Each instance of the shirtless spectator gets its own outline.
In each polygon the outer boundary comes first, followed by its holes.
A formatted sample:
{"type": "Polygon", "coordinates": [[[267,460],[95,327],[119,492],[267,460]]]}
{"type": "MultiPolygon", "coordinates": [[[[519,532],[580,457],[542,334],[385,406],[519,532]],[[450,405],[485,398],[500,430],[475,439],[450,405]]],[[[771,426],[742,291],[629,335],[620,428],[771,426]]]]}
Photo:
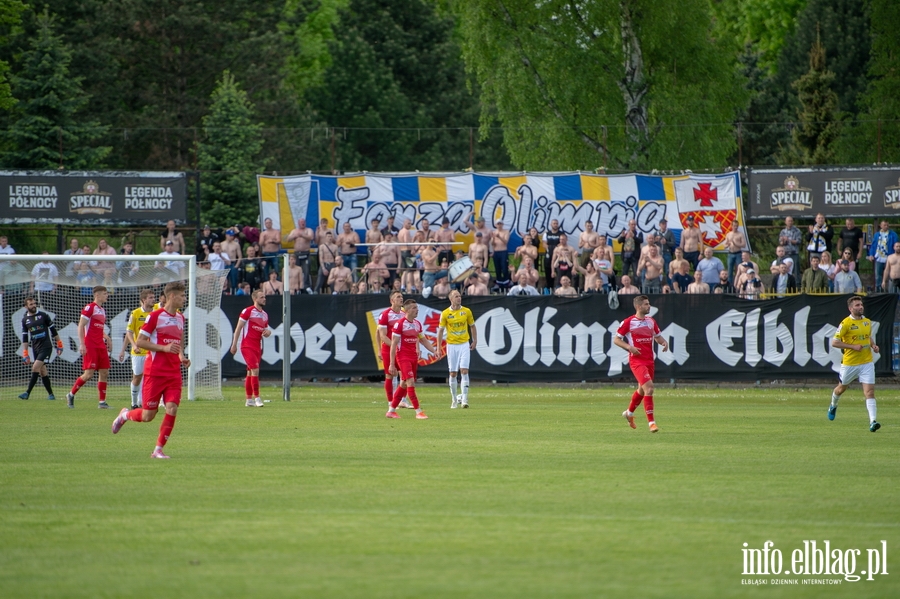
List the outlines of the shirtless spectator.
{"type": "Polygon", "coordinates": [[[523,239],[523,245],[517,248],[514,254],[515,258],[519,260],[520,264],[526,257],[531,259],[532,263],[536,263],[538,255],[537,248],[532,243],[532,237],[528,234],[526,234],[523,239]]]}
{"type": "Polygon", "coordinates": [[[351,285],[353,285],[352,274],[349,268],[343,265],[343,257],[339,254],[336,258],[335,266],[330,271],[328,277],[328,284],[331,289],[333,294],[346,294],[350,292],[351,285]]]}
{"type": "Polygon", "coordinates": [[[282,250],[282,238],[280,230],[273,228],[273,222],[271,218],[264,219],[264,228],[260,235],[259,243],[262,257],[265,258],[265,276],[268,277],[268,272],[272,269],[279,269],[280,263],[278,256],[285,252],[282,250]]]}
{"type": "Polygon", "coordinates": [[[585,230],[579,235],[578,249],[578,253],[580,257],[580,266],[584,267],[591,259],[594,249],[599,246],[600,235],[594,230],[592,221],[589,220],[585,222],[585,230]]]}
{"type": "Polygon", "coordinates": [[[695,220],[693,215],[688,215],[686,221],[686,226],[683,230],[681,235],[680,246],[683,251],[684,258],[691,264],[692,268],[696,268],[703,250],[703,238],[699,227],[695,226],[695,220]]]}
{"type": "Polygon", "coordinates": [[[560,287],[554,291],[554,295],[561,297],[575,297],[578,295],[578,291],[571,285],[571,279],[567,276],[560,276],[560,287]]]}
{"type": "Polygon", "coordinates": [[[453,244],[456,240],[455,232],[450,227],[450,222],[448,218],[443,218],[440,229],[435,233],[434,238],[436,242],[441,242],[442,245],[437,246],[440,261],[446,259],[448,263],[452,262],[454,253],[453,244]]]}
{"type": "Polygon", "coordinates": [[[388,271],[388,279],[387,288],[393,287],[393,281],[399,276],[398,271],[400,264],[400,251],[399,246],[395,244],[393,234],[386,230],[382,232],[383,237],[382,242],[373,249],[372,256],[372,260],[382,263],[388,271]]]}
{"type": "Polygon", "coordinates": [[[302,267],[297,265],[295,256],[291,255],[289,258],[289,289],[291,295],[300,294],[304,287],[304,274],[302,267]]]}
{"type": "MultiPolygon", "coordinates": [[[[435,297],[443,299],[448,298],[451,288],[447,277],[442,277],[437,279],[432,289],[432,293],[435,297]]],[[[445,266],[449,266],[449,262],[445,260],[442,260],[442,268],[445,266]]]]}
{"type": "Polygon", "coordinates": [[[475,231],[475,234],[481,233],[483,242],[486,246],[490,247],[491,238],[493,233],[494,232],[486,226],[485,217],[479,217],[474,221],[474,225],[471,229],[475,231]]]}
{"type": "Polygon", "coordinates": [[[427,218],[422,218],[419,223],[419,231],[423,233],[423,238],[424,242],[434,242],[435,232],[431,230],[430,226],[430,222],[427,218]]]}
{"type": "Polygon", "coordinates": [[[176,225],[174,220],[168,220],[166,229],[160,233],[160,244],[161,250],[166,251],[166,241],[172,241],[175,253],[184,254],[186,246],[182,233],[176,231],[176,225]]]}
{"type": "Polygon", "coordinates": [[[330,272],[337,262],[340,255],[339,249],[334,240],[333,233],[329,230],[325,234],[318,248],[318,257],[319,265],[315,290],[316,293],[321,293],[327,284],[330,272]]]}
{"type": "Polygon", "coordinates": [[[510,237],[510,232],[504,229],[504,225],[502,221],[498,220],[495,224],[495,229],[491,237],[491,247],[493,258],[497,283],[502,289],[506,289],[509,285],[508,252],[508,245],[510,237]]]}
{"type": "Polygon", "coordinates": [[[555,248],[551,269],[551,274],[554,280],[559,280],[560,277],[565,276],[569,277],[570,283],[575,271],[574,267],[576,262],[574,251],[568,244],[568,238],[566,234],[560,235],[560,244],[555,248]]]}
{"type": "Polygon", "coordinates": [[[360,242],[359,235],[352,228],[350,222],[344,222],[342,228],[342,232],[337,238],[336,242],[340,249],[340,252],[343,259],[343,264],[351,270],[354,283],[358,277],[358,266],[357,247],[360,242]]]}
{"type": "Polygon", "coordinates": [[[619,294],[628,295],[638,295],[642,292],[635,286],[632,283],[631,277],[627,275],[622,275],[620,279],[621,283],[620,289],[618,291],[619,294]]]}
{"type": "Polygon", "coordinates": [[[366,231],[365,238],[365,242],[367,245],[367,254],[370,259],[374,250],[374,246],[381,242],[383,238],[383,235],[381,231],[379,219],[371,219],[370,228],[366,231]]]}
{"type": "Polygon", "coordinates": [[[643,273],[642,293],[647,294],[657,294],[662,292],[662,287],[665,282],[663,275],[664,264],[664,260],[660,253],[657,245],[650,245],[647,255],[642,256],[641,260],[638,265],[638,271],[643,273]]]}
{"type": "Polygon", "coordinates": [[[582,280],[581,291],[586,292],[595,287],[598,279],[602,280],[601,276],[597,271],[596,267],[593,261],[589,261],[584,268],[576,263],[575,270],[582,275],[582,280]]]}
{"type": "Polygon", "coordinates": [[[278,272],[275,270],[271,270],[269,274],[268,280],[261,285],[261,288],[267,296],[272,295],[284,295],[284,287],[282,282],[278,278],[278,272]]]}
{"type": "Polygon", "coordinates": [[[397,241],[403,245],[400,246],[401,256],[401,269],[409,269],[415,267],[415,260],[414,256],[415,250],[413,244],[416,232],[412,226],[412,221],[405,218],[403,227],[398,234],[397,241]]]}
{"type": "Polygon", "coordinates": [[[679,247],[674,250],[674,257],[669,266],[668,276],[670,281],[672,280],[675,275],[682,272],[682,264],[687,265],[688,269],[691,265],[683,258],[683,250],[679,247]]]}
{"type": "Polygon", "coordinates": [[[443,266],[444,260],[439,265],[439,255],[433,246],[423,246],[420,251],[420,256],[423,262],[423,277],[422,281],[423,287],[423,294],[427,296],[432,292],[435,282],[439,279],[448,276],[448,268],[443,266]]]}
{"type": "Polygon", "coordinates": [[[293,242],[293,254],[296,259],[297,265],[303,269],[304,275],[304,288],[311,294],[310,284],[311,278],[309,261],[311,245],[313,241],[315,234],[313,230],[307,227],[305,218],[298,219],[297,227],[290,232],[287,238],[287,242],[293,242]]]}
{"type": "Polygon", "coordinates": [[[484,242],[484,238],[482,232],[476,232],[474,242],[468,246],[468,257],[474,262],[478,259],[483,265],[488,262],[489,251],[488,247],[484,242]]]}
{"type": "Polygon", "coordinates": [[[893,253],[887,257],[882,282],[882,288],[889,293],[896,293],[900,292],[900,242],[896,242],[893,247],[893,253]]]}
{"type": "Polygon", "coordinates": [[[315,242],[317,246],[321,246],[324,242],[327,233],[330,232],[332,235],[332,239],[336,239],[336,234],[333,229],[329,226],[327,218],[322,218],[315,232],[315,242]]]}
{"type": "Polygon", "coordinates": [[[379,255],[379,260],[374,258],[363,267],[360,274],[365,278],[369,286],[370,290],[374,287],[374,281],[379,281],[377,286],[380,290],[389,276],[389,272],[385,264],[381,261],[379,255]]]}
{"type": "Polygon", "coordinates": [[[736,276],[736,269],[739,263],[743,261],[742,258],[743,249],[747,246],[746,239],[742,231],[736,227],[727,233],[724,240],[724,244],[725,248],[728,253],[726,268],[729,282],[733,284],[736,276]]]}
{"type": "Polygon", "coordinates": [[[523,287],[527,285],[536,286],[540,276],[536,268],[534,268],[534,260],[529,256],[525,256],[517,271],[511,275],[512,282],[523,287]]]}
{"type": "Polygon", "coordinates": [[[490,289],[490,285],[491,277],[490,273],[488,269],[483,266],[486,264],[479,259],[474,259],[473,264],[475,271],[472,276],[476,276],[479,280],[486,288],[490,289]]]}
{"type": "Polygon", "coordinates": [[[686,293],[691,294],[710,294],[710,288],[708,284],[703,281],[703,276],[701,271],[697,270],[694,273],[694,279],[692,283],[688,285],[686,293]]]}
{"type": "Polygon", "coordinates": [[[756,273],[760,272],[758,265],[752,258],[750,251],[744,249],[741,253],[741,262],[738,264],[734,274],[734,278],[730,281],[734,287],[735,283],[736,285],[737,277],[746,272],[746,270],[753,268],[756,273]]]}
{"type": "Polygon", "coordinates": [[[636,219],[629,220],[627,228],[621,233],[617,239],[622,245],[621,255],[623,267],[622,274],[625,275],[630,273],[632,277],[637,274],[636,267],[640,257],[641,246],[643,243],[643,234],[636,228],[636,219]]]}
{"type": "Polygon", "coordinates": [[[466,295],[471,296],[483,296],[489,295],[489,290],[486,284],[482,282],[477,274],[474,274],[469,277],[466,288],[466,295]]]}

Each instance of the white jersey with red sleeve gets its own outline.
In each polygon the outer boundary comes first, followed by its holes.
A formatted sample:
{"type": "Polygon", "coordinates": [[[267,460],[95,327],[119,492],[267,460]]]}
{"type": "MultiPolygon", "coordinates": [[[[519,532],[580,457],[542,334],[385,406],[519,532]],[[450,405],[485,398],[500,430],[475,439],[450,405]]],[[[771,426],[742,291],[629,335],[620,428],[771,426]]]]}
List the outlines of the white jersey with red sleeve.
{"type": "MultiPolygon", "coordinates": [[[[161,345],[167,345],[172,342],[183,343],[185,318],[181,313],[169,314],[165,309],[161,308],[152,312],[141,329],[140,334],[147,337],[153,343],[161,345]]],[[[181,381],[181,364],[179,354],[157,351],[150,351],[151,361],[145,367],[145,376],[176,377],[181,381]]]]}
{"type": "Polygon", "coordinates": [[[268,326],[268,314],[252,305],[243,310],[238,319],[245,324],[241,332],[242,338],[241,343],[241,347],[261,348],[262,335],[268,326]]]}
{"type": "Polygon", "coordinates": [[[396,322],[406,317],[406,314],[402,311],[395,312],[391,307],[382,312],[378,320],[377,325],[380,327],[385,327],[385,333],[384,338],[387,342],[383,342],[383,345],[389,345],[391,332],[396,322]]]}
{"type": "Polygon", "coordinates": [[[654,344],[654,338],[660,334],[660,330],[655,320],[650,315],[640,319],[635,316],[630,316],[623,321],[617,331],[617,336],[636,348],[640,350],[640,355],[629,354],[630,362],[649,364],[653,364],[655,359],[654,344]]]}
{"type": "Polygon", "coordinates": [[[104,331],[106,316],[105,310],[94,302],[90,302],[81,312],[81,318],[87,320],[87,324],[85,336],[85,348],[105,348],[104,331]]]}
{"type": "Polygon", "coordinates": [[[397,321],[392,328],[392,337],[400,337],[397,353],[397,359],[418,360],[419,353],[418,349],[419,345],[419,338],[423,333],[423,328],[420,322],[416,320],[411,321],[404,315],[403,319],[397,321]]]}

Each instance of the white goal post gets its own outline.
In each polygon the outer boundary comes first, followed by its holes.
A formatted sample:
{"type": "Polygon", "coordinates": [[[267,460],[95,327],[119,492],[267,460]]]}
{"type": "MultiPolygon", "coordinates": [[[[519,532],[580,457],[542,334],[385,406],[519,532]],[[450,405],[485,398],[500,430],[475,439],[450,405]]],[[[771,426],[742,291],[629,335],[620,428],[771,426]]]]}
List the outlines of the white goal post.
{"type": "Polygon", "coordinates": [[[126,326],[131,312],[140,305],[139,294],[142,289],[151,289],[158,300],[167,282],[180,281],[185,283],[187,295],[184,311],[187,329],[186,355],[192,360],[186,381],[188,399],[222,399],[221,352],[230,346],[230,339],[223,339],[221,321],[225,316],[220,309],[223,284],[229,271],[212,271],[204,265],[199,266],[194,255],[163,254],[157,255],[38,255],[0,254],[0,395],[0,399],[15,397],[24,390],[30,374],[30,365],[25,364],[22,357],[22,321],[25,297],[34,297],[40,310],[51,316],[65,347],[58,357],[55,351],[47,365],[56,397],[63,397],[82,370],[81,357],[78,350],[77,328],[81,310],[93,299],[91,288],[100,284],[110,289],[109,297],[104,307],[107,314],[107,332],[113,341],[108,387],[110,400],[128,398],[131,379],[130,352],[125,349],[122,363],[117,358],[123,350],[126,326]]]}

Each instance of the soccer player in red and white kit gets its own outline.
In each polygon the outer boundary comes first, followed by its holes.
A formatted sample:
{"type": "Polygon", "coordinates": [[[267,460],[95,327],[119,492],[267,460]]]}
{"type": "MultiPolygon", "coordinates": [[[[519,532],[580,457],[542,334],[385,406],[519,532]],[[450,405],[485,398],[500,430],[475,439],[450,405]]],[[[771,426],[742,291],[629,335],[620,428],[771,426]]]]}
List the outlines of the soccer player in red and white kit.
{"type": "MultiPolygon", "coordinates": [[[[382,312],[377,323],[376,336],[380,345],[381,355],[384,367],[385,377],[384,387],[389,407],[393,400],[394,388],[393,380],[395,376],[390,373],[390,365],[391,331],[396,322],[406,317],[402,310],[403,298],[402,292],[394,291],[390,296],[391,307],[382,312]]],[[[413,407],[404,396],[399,407],[411,409],[413,407]]]]}
{"type": "Polygon", "coordinates": [[[108,297],[108,292],[105,286],[95,286],[93,290],[93,301],[83,308],[78,326],[79,350],[83,358],[83,374],[77,378],[71,390],[67,395],[67,404],[68,408],[74,408],[75,396],[80,388],[92,379],[94,371],[98,370],[98,393],[99,399],[98,408],[107,410],[109,406],[106,401],[107,384],[110,361],[109,353],[113,342],[105,331],[106,315],[103,305],[108,297]]]}
{"type": "Polygon", "coordinates": [[[123,408],[112,424],[112,431],[115,435],[127,421],[150,422],[156,417],[161,399],[165,412],[156,446],[151,455],[152,458],[169,459],[163,449],[173,429],[181,397],[183,380],[181,366],[190,367],[190,360],[183,354],[183,342],[185,323],[184,315],[178,312],[185,304],[185,284],[177,281],[166,285],[164,292],[166,299],[165,307],[153,311],[142,328],[136,342],[138,347],[149,350],[151,358],[145,366],[142,393],[142,408],[132,409],[123,408]]]}
{"type": "Polygon", "coordinates": [[[638,384],[638,388],[633,395],[629,407],[622,415],[632,428],[636,428],[633,416],[635,409],[643,401],[646,415],[648,419],[650,432],[659,432],[655,421],[653,401],[655,360],[653,342],[658,343],[663,351],[669,350],[667,340],[661,336],[659,326],[649,314],[651,308],[648,296],[640,295],[634,298],[635,315],[626,318],[618,329],[613,341],[615,345],[629,352],[629,364],[638,384]]]}
{"type": "Polygon", "coordinates": [[[391,331],[392,337],[389,360],[391,376],[400,372],[401,382],[394,395],[390,408],[386,414],[387,418],[400,418],[396,411],[404,396],[408,396],[416,413],[416,419],[427,419],[428,417],[420,407],[415,390],[419,352],[418,347],[420,343],[433,353],[437,351],[424,335],[422,324],[415,319],[418,314],[418,306],[416,300],[408,299],[403,304],[405,318],[397,321],[391,331]]]}
{"type": "Polygon", "coordinates": [[[264,407],[259,390],[259,371],[262,353],[262,338],[271,336],[272,332],[268,327],[268,316],[264,309],[266,298],[265,292],[260,289],[250,293],[254,304],[246,308],[241,312],[235,331],[230,351],[234,355],[237,351],[239,338],[241,340],[240,349],[247,367],[247,375],[245,379],[246,407],[264,407]]]}

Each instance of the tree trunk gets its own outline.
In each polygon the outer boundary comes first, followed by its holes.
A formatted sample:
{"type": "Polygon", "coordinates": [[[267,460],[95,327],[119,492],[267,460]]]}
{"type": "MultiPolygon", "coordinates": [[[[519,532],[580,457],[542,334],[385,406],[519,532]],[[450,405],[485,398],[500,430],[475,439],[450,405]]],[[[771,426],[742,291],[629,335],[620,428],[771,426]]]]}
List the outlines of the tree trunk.
{"type": "Polygon", "coordinates": [[[648,108],[646,104],[647,84],[644,75],[644,63],[640,43],[635,32],[631,4],[629,0],[622,0],[620,4],[621,12],[621,31],[624,67],[624,74],[618,85],[623,94],[625,105],[625,124],[630,154],[630,168],[641,168],[646,166],[647,154],[651,136],[649,128],[648,108]]]}

